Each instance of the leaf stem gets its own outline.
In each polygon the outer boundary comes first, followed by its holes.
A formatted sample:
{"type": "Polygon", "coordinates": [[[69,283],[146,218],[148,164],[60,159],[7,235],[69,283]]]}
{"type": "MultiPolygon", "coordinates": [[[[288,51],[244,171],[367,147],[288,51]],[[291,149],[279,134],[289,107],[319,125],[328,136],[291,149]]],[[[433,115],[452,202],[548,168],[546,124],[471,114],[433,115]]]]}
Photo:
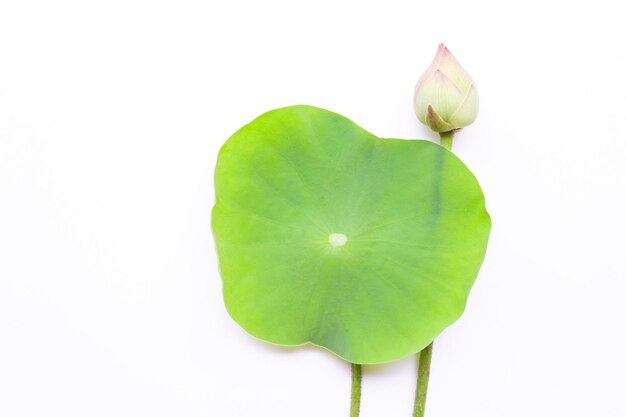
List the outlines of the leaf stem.
{"type": "Polygon", "coordinates": [[[440,142],[441,146],[451,151],[453,140],[453,138],[455,133],[454,129],[450,131],[446,132],[441,132],[439,133],[440,137],[440,142]]]}
{"type": "Polygon", "coordinates": [[[360,413],[361,388],[362,372],[362,365],[352,363],[351,366],[352,377],[351,394],[351,398],[350,417],[358,417],[360,413]]]}
{"type": "Polygon", "coordinates": [[[418,375],[414,406],[413,417],[423,417],[425,412],[425,406],[427,394],[429,379],[432,354],[433,344],[432,342],[420,352],[417,357],[418,367],[418,375]]]}

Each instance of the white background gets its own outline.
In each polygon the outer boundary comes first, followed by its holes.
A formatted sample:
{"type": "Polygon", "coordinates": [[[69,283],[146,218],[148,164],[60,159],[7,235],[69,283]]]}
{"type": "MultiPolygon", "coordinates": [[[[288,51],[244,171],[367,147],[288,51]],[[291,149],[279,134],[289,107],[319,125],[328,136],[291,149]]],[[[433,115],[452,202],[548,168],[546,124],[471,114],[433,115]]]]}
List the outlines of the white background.
{"type": "MultiPolygon", "coordinates": [[[[357,1],[45,1],[5,0],[0,3],[0,416],[35,416],[344,417],[348,415],[349,367],[322,350],[276,348],[250,338],[228,317],[223,306],[209,219],[213,199],[212,172],[219,147],[235,130],[269,109],[303,102],[340,112],[380,137],[436,138],[414,118],[411,101],[413,86],[434,55],[438,43],[443,40],[475,79],[482,103],[478,121],[457,135],[454,150],[482,181],[494,225],[487,257],[464,316],[436,340],[427,417],[626,416],[626,299],[626,220],[626,66],[623,16],[617,2],[357,1]]],[[[410,416],[415,374],[411,357],[390,365],[365,367],[362,417],[410,416]]]]}

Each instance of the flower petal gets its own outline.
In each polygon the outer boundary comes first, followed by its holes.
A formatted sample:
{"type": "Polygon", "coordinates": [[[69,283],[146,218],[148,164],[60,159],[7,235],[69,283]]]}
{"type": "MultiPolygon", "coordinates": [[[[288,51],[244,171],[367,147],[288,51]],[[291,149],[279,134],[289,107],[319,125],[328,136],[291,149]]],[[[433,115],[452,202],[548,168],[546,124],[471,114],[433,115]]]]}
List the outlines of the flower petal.
{"type": "Polygon", "coordinates": [[[433,60],[430,65],[422,75],[418,81],[415,88],[417,90],[421,89],[423,84],[429,79],[431,78],[434,73],[439,67],[442,58],[444,53],[445,46],[442,42],[438,48],[437,52],[433,60]]]}
{"type": "Polygon", "coordinates": [[[414,99],[414,106],[416,115],[422,123],[428,124],[427,119],[428,106],[431,105],[441,119],[447,122],[452,115],[456,112],[463,100],[463,94],[449,78],[438,69],[431,77],[423,83],[420,89],[416,89],[414,99]]]}
{"type": "Polygon", "coordinates": [[[470,76],[450,51],[443,44],[439,47],[443,46],[438,69],[446,75],[463,93],[467,93],[473,82],[470,76]]]}
{"type": "Polygon", "coordinates": [[[477,117],[479,105],[477,90],[474,84],[472,83],[461,105],[448,121],[452,125],[456,128],[464,127],[472,123],[477,117]]]}

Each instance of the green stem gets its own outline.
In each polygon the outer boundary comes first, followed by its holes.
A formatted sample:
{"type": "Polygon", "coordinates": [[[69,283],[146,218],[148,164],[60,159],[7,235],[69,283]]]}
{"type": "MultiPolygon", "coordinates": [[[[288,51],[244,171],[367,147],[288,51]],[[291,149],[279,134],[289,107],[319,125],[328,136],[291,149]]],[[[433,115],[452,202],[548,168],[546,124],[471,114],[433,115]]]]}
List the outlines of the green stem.
{"type": "Polygon", "coordinates": [[[362,372],[362,365],[353,363],[351,366],[352,375],[351,398],[350,417],[358,417],[360,413],[361,386],[362,372]]]}
{"type": "Polygon", "coordinates": [[[413,417],[422,417],[424,416],[430,371],[433,343],[431,343],[419,353],[417,357],[418,363],[418,375],[414,406],[413,417]]]}
{"type": "MultiPolygon", "coordinates": [[[[433,344],[433,342],[426,347],[417,355],[418,369],[418,375],[416,387],[413,417],[423,417],[425,412],[425,406],[427,394],[431,363],[433,344]]],[[[451,152],[455,131],[452,130],[447,132],[440,132],[440,144],[445,148],[451,152]]]]}
{"type": "Polygon", "coordinates": [[[444,147],[449,150],[451,150],[453,141],[453,139],[455,132],[453,129],[452,131],[444,132],[440,132],[440,144],[444,147]]]}

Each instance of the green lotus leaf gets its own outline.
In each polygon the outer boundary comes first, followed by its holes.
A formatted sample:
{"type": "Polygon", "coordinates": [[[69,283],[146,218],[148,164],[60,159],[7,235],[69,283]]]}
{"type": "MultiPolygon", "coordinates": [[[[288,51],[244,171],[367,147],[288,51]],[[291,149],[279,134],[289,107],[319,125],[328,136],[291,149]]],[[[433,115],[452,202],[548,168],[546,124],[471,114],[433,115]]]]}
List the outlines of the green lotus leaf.
{"type": "Polygon", "coordinates": [[[222,279],[225,304],[232,318],[253,336],[280,345],[314,344],[325,348],[352,363],[383,363],[420,351],[461,315],[485,254],[491,224],[480,186],[470,170],[456,157],[441,146],[427,141],[378,138],[341,115],[311,106],[293,106],[267,112],[235,133],[220,149],[215,174],[216,202],[211,216],[222,279]]]}

